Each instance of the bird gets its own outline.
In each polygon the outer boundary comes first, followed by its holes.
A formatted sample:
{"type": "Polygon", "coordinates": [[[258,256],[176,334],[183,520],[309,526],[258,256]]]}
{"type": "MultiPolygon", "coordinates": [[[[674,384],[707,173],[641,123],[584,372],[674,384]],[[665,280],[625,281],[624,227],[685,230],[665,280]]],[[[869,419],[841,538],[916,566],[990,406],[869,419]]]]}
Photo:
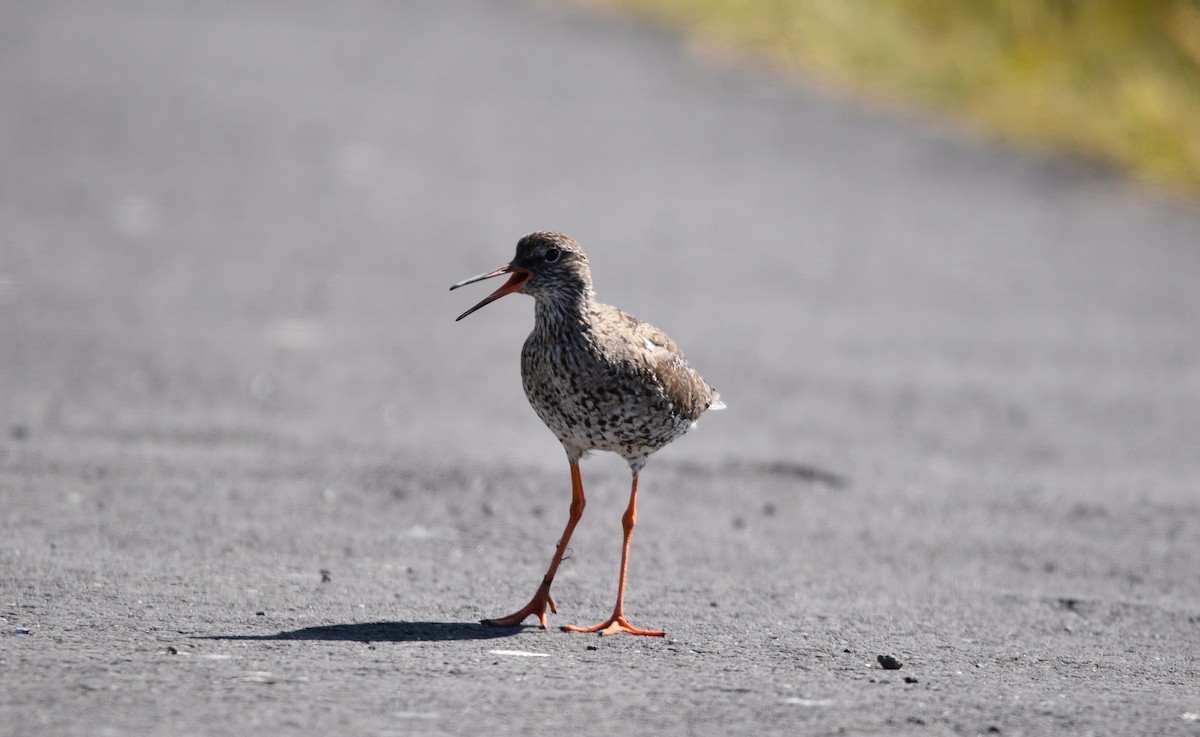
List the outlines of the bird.
{"type": "Polygon", "coordinates": [[[572,486],[568,520],[545,575],[528,604],[511,614],[481,621],[486,625],[511,628],[536,615],[543,630],[547,623],[547,612],[558,614],[550,589],[586,503],[578,462],[592,450],[618,453],[628,464],[633,476],[628,505],[622,517],[623,541],[616,603],[611,617],[597,625],[561,627],[566,631],[663,637],[663,631],[634,627],[625,616],[624,599],[632,533],[636,522],[639,474],[650,455],[686,433],[706,410],[726,407],[715,389],[691,366],[675,342],[663,331],[595,298],[588,258],[574,239],[558,232],[536,231],[519,239],[514,258],[507,264],[452,285],[451,290],[506,274],[507,282],[458,317],[456,321],[511,293],[527,294],[535,299],[535,321],[520,353],[523,390],[536,413],[562,444],[569,463],[572,486]]]}

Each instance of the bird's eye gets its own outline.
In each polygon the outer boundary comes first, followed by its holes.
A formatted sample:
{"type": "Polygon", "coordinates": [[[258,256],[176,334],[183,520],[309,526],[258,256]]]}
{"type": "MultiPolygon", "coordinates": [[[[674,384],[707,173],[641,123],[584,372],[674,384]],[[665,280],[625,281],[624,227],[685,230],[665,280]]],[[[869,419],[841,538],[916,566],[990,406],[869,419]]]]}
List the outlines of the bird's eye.
{"type": "Polygon", "coordinates": [[[548,263],[552,263],[556,262],[560,259],[561,253],[559,249],[555,248],[549,248],[544,255],[544,260],[548,263]]]}

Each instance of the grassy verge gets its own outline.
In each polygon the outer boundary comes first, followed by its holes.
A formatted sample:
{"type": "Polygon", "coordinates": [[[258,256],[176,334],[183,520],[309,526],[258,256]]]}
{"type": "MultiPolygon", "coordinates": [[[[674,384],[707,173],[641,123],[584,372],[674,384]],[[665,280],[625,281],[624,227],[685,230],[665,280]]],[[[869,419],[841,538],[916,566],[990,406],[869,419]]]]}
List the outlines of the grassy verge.
{"type": "Polygon", "coordinates": [[[1010,140],[1060,148],[1111,161],[1136,177],[1200,195],[1200,0],[697,0],[607,0],[613,4],[684,25],[707,38],[767,55],[790,66],[870,95],[907,103],[914,102],[970,120],[975,125],[1010,140]]]}

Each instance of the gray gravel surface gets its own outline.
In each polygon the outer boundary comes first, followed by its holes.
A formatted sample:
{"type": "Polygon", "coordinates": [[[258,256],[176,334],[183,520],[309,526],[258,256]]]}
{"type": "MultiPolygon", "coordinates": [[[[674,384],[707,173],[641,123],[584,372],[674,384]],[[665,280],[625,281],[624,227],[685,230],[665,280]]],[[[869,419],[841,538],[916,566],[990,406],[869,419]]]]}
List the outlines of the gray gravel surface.
{"type": "MultiPolygon", "coordinates": [[[[87,735],[1200,734],[1200,210],[1072,162],[1004,150],[943,126],[859,104],[591,8],[494,1],[208,2],[6,2],[0,10],[0,735],[87,735]],[[511,296],[455,325],[452,318],[487,291],[447,293],[448,284],[507,261],[518,236],[543,227],[572,233],[589,251],[600,296],[670,331],[729,404],[645,469],[627,605],[635,625],[666,628],[665,640],[482,628],[476,620],[509,612],[532,595],[566,515],[570,484],[563,452],[525,403],[518,378],[518,349],[532,322],[530,300],[511,296]]],[[[590,503],[555,585],[559,624],[599,621],[612,606],[628,475],[620,459],[598,456],[583,465],[590,503]]]]}

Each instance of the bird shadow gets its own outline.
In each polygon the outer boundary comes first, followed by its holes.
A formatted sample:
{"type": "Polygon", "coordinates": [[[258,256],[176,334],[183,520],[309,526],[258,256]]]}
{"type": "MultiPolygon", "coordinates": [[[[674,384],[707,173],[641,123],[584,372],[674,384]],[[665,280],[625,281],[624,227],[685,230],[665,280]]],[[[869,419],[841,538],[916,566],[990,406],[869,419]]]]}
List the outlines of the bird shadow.
{"type": "Polygon", "coordinates": [[[233,641],[293,641],[400,642],[486,640],[513,636],[523,631],[523,627],[500,628],[469,622],[394,621],[327,625],[310,627],[267,635],[212,635],[198,639],[233,641]]]}

